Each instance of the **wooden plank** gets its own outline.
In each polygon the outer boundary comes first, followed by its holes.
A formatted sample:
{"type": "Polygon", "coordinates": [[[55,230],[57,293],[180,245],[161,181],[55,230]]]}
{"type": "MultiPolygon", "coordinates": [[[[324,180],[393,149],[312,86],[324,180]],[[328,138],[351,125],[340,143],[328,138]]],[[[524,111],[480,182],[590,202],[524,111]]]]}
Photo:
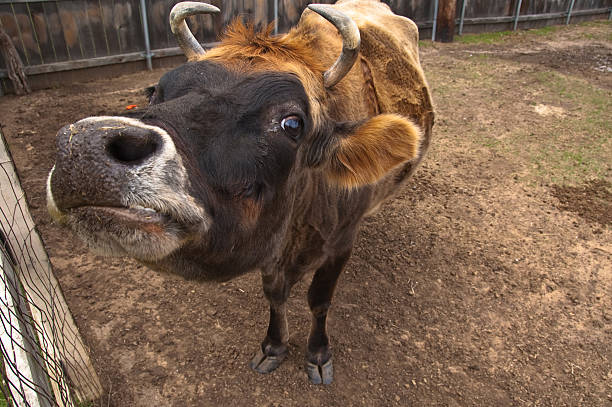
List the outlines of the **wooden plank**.
{"type": "Polygon", "coordinates": [[[22,60],[25,65],[30,65],[30,55],[27,47],[34,44],[28,36],[24,37],[22,33],[23,29],[28,23],[28,18],[24,15],[15,12],[13,4],[2,4],[0,7],[0,23],[10,37],[22,60]]]}
{"type": "Polygon", "coordinates": [[[30,3],[28,6],[32,22],[34,27],[34,31],[38,45],[38,50],[41,54],[43,63],[48,63],[57,61],[54,42],[53,44],[53,38],[50,34],[47,19],[43,7],[43,3],[30,3]]]}
{"type": "Polygon", "coordinates": [[[0,174],[0,191],[2,195],[3,204],[9,209],[8,217],[2,220],[4,225],[10,225],[10,232],[6,238],[15,255],[20,272],[19,276],[29,303],[33,319],[41,329],[38,333],[41,346],[48,354],[56,356],[60,364],[46,364],[52,380],[61,383],[62,379],[57,369],[64,368],[72,384],[73,393],[79,401],[96,400],[102,395],[102,386],[89,358],[89,353],[79,334],[52,269],[44,247],[28,209],[24,192],[21,187],[3,136],[0,130],[0,161],[4,170],[0,174]],[[60,356],[52,345],[61,343],[66,347],[60,356]],[[45,315],[41,310],[47,310],[45,315]]]}
{"type": "MultiPolygon", "coordinates": [[[[147,11],[149,18],[149,30],[151,45],[152,49],[176,47],[177,45],[173,35],[170,30],[169,21],[169,14],[173,4],[167,0],[147,0],[147,11]]],[[[211,27],[213,22],[209,19],[211,27]]]]}
{"type": "MultiPolygon", "coordinates": [[[[464,22],[465,25],[479,25],[484,24],[507,23],[514,21],[514,17],[509,16],[507,17],[494,17],[472,18],[466,18],[464,22]]],[[[565,12],[557,12],[559,13],[554,13],[530,15],[521,15],[519,18],[519,22],[557,19],[565,17],[568,14],[565,12]]],[[[609,12],[609,8],[599,8],[601,9],[581,10],[575,10],[572,12],[572,16],[597,15],[599,14],[604,15],[609,12]]]]}
{"type": "Polygon", "coordinates": [[[83,58],[85,54],[81,40],[79,35],[78,10],[75,9],[75,5],[70,2],[58,2],[56,5],[62,31],[64,41],[69,59],[79,59],[83,58]]]}
{"type": "Polygon", "coordinates": [[[62,61],[70,59],[69,54],[69,50],[65,41],[58,8],[56,2],[52,3],[40,3],[43,10],[43,15],[47,24],[50,44],[52,44],[54,51],[54,62],[62,61]]]}
{"type": "Polygon", "coordinates": [[[11,81],[16,94],[21,95],[26,94],[31,92],[24,69],[23,64],[11,40],[2,27],[0,27],[0,53],[7,66],[7,75],[11,81]]]}
{"type": "Polygon", "coordinates": [[[271,17],[273,14],[273,1],[269,2],[265,0],[253,0],[252,3],[253,10],[252,11],[252,20],[256,27],[261,28],[265,27],[272,21],[273,17],[271,17]]]}
{"type": "Polygon", "coordinates": [[[452,42],[454,37],[455,30],[456,10],[456,0],[440,0],[437,18],[436,40],[442,42],[452,42]]]}
{"type": "Polygon", "coordinates": [[[0,0],[0,4],[18,3],[22,3],[43,2],[48,3],[52,2],[71,1],[75,1],[73,0],[0,0]]]}
{"type": "MultiPolygon", "coordinates": [[[[129,62],[140,61],[145,59],[144,54],[141,52],[127,54],[115,55],[83,60],[69,61],[23,68],[27,75],[34,75],[71,70],[91,68],[105,65],[118,64],[129,62]]],[[[176,47],[162,49],[152,50],[154,58],[159,58],[171,56],[182,55],[183,53],[181,49],[176,47]]],[[[218,42],[202,44],[205,49],[209,49],[218,45],[218,42]]],[[[0,78],[6,78],[7,74],[6,70],[0,70],[0,78]]]]}
{"type": "Polygon", "coordinates": [[[93,54],[93,57],[108,55],[107,46],[104,34],[104,28],[102,25],[102,17],[97,0],[81,0],[83,10],[84,20],[82,27],[84,41],[91,50],[93,54]]]}

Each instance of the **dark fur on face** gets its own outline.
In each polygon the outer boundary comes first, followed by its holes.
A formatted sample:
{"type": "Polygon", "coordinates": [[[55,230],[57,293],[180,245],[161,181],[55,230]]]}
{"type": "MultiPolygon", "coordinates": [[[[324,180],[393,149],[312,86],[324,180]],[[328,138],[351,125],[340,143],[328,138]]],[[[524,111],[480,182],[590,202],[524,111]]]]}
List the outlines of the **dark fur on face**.
{"type": "MultiPolygon", "coordinates": [[[[267,236],[278,228],[281,221],[277,214],[286,210],[287,181],[295,165],[299,149],[309,137],[312,126],[307,95],[298,78],[289,73],[265,72],[246,75],[234,72],[212,62],[202,61],[187,64],[164,75],[157,86],[149,90],[151,105],[145,109],[128,113],[130,117],[140,119],[145,123],[163,128],[170,134],[188,170],[192,187],[191,194],[202,203],[212,219],[212,227],[205,238],[208,263],[215,263],[216,253],[226,253],[248,244],[252,236],[267,236]],[[296,129],[282,126],[283,119],[292,117],[300,126],[296,129]]],[[[242,256],[243,264],[234,264],[232,268],[249,269],[259,260],[242,256]]],[[[225,260],[218,260],[226,266],[225,260]]]]}

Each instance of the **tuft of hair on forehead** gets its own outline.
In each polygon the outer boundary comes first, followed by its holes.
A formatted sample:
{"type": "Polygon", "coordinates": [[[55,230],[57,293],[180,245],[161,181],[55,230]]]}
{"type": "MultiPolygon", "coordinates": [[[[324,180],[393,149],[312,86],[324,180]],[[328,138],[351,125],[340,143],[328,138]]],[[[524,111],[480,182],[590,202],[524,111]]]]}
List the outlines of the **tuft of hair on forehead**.
{"type": "Polygon", "coordinates": [[[273,35],[274,24],[271,23],[259,30],[251,23],[244,23],[240,18],[236,18],[226,27],[219,46],[208,51],[204,58],[208,59],[229,61],[242,60],[265,62],[274,65],[282,66],[296,62],[307,67],[313,71],[325,72],[326,68],[322,63],[316,51],[315,36],[306,29],[298,26],[285,35],[273,35]]]}

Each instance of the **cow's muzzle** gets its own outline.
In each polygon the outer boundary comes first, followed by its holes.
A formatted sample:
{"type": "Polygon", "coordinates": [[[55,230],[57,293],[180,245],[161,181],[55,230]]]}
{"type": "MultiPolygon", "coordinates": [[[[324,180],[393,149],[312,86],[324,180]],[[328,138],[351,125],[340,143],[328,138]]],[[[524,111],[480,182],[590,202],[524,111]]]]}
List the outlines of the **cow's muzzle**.
{"type": "Polygon", "coordinates": [[[104,254],[129,255],[142,260],[152,261],[163,258],[182,245],[184,241],[208,229],[209,220],[203,208],[189,193],[190,188],[185,168],[169,134],[160,127],[148,125],[136,119],[120,117],[91,117],[64,127],[58,132],[56,163],[47,180],[47,203],[49,212],[54,219],[71,227],[93,249],[104,254]]]}

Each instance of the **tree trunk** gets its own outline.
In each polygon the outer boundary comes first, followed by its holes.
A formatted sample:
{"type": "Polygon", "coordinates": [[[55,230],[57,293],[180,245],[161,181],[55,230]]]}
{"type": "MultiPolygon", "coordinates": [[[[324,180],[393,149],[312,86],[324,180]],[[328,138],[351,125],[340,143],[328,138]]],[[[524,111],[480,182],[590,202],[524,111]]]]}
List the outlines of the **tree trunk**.
{"type": "Polygon", "coordinates": [[[31,92],[23,66],[21,59],[8,34],[0,26],[0,51],[6,63],[9,78],[13,85],[16,94],[21,95],[26,94],[31,92]]]}
{"type": "Polygon", "coordinates": [[[439,7],[437,21],[436,40],[442,42],[452,42],[454,37],[455,29],[455,21],[457,0],[439,0],[439,7]]]}

